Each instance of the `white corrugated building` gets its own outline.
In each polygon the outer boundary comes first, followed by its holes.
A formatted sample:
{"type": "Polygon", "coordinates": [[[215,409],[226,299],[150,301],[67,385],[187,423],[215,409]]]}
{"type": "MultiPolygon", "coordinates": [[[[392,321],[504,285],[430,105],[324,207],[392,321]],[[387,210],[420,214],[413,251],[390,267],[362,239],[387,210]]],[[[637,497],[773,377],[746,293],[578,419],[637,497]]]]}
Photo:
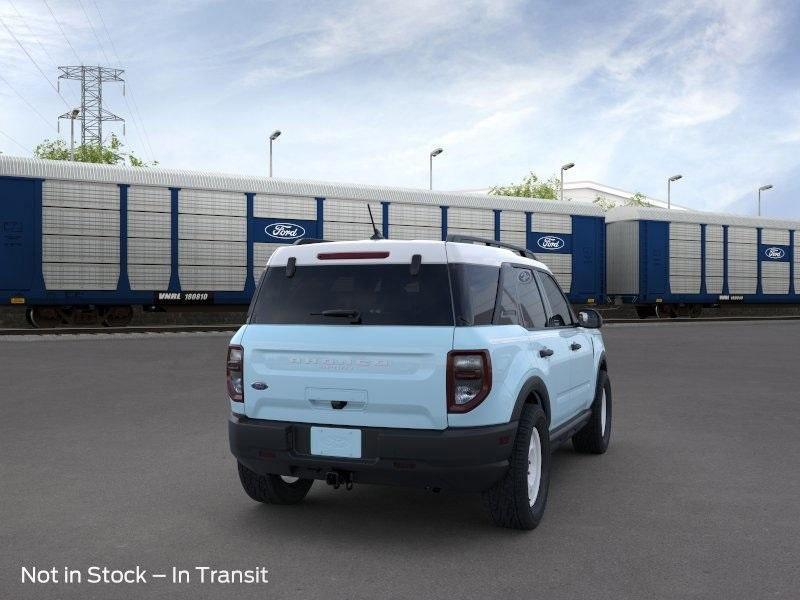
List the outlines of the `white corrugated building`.
{"type": "MultiPolygon", "coordinates": [[[[592,181],[584,180],[584,181],[564,182],[564,200],[585,203],[594,203],[599,196],[604,199],[615,206],[625,206],[636,193],[592,181]]],[[[667,201],[645,195],[645,201],[655,208],[667,208],[667,201]]],[[[488,187],[483,189],[461,190],[461,193],[486,194],[490,192],[488,187]]],[[[687,210],[687,208],[672,202],[671,207],[677,210],[687,210]]]]}

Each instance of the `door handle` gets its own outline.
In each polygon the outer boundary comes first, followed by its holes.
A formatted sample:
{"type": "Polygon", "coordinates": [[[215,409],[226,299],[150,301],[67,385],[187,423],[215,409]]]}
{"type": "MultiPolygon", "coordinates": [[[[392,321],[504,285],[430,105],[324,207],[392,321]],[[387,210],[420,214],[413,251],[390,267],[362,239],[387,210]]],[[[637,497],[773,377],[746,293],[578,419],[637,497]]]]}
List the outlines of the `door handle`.
{"type": "Polygon", "coordinates": [[[548,357],[553,355],[554,351],[548,348],[544,348],[539,351],[540,358],[541,357],[548,357]]]}
{"type": "Polygon", "coordinates": [[[575,342],[570,345],[570,349],[573,351],[577,351],[578,350],[582,347],[581,344],[575,342]]]}

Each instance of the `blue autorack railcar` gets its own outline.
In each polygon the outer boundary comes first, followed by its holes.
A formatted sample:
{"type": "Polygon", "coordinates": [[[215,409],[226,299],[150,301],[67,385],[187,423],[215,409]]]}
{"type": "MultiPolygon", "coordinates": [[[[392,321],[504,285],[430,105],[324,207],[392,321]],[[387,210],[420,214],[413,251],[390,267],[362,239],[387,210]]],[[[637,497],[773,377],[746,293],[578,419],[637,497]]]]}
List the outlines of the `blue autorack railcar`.
{"type": "Polygon", "coordinates": [[[703,212],[625,207],[611,210],[607,215],[607,291],[610,301],[635,304],[640,316],[698,315],[702,307],[727,302],[760,303],[800,303],[800,253],[796,250],[800,239],[800,222],[703,212]]]}
{"type": "Polygon", "coordinates": [[[2,227],[0,250],[0,304],[23,306],[32,325],[54,326],[99,320],[109,326],[129,323],[134,305],[155,311],[177,306],[240,307],[248,304],[269,255],[276,247],[309,237],[336,240],[367,239],[373,232],[367,204],[383,237],[399,239],[442,239],[452,233],[493,239],[527,247],[550,267],[573,303],[604,302],[605,230],[602,211],[592,205],[554,201],[268,178],[149,168],[136,168],[0,156],[0,220],[2,227]]]}

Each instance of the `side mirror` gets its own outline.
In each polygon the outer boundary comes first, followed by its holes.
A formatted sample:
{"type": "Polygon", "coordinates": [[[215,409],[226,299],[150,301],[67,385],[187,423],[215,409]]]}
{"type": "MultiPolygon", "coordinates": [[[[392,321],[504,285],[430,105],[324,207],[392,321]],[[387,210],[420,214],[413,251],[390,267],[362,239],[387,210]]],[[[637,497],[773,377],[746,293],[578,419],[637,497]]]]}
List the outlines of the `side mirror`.
{"type": "Polygon", "coordinates": [[[584,309],[578,313],[579,326],[591,329],[597,329],[601,328],[603,324],[603,320],[600,314],[596,310],[590,309],[584,309]]]}

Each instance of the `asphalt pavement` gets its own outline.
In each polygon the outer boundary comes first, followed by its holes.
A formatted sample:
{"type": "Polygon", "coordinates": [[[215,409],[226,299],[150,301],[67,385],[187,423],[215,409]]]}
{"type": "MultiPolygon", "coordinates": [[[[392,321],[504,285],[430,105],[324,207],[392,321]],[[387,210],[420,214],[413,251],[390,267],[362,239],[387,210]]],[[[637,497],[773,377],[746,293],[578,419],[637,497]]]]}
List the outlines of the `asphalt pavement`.
{"type": "Polygon", "coordinates": [[[783,322],[614,325],[604,329],[615,401],[612,446],[603,457],[578,455],[567,445],[556,452],[547,511],[540,527],[531,533],[494,528],[477,496],[360,485],[350,492],[316,483],[304,504],[291,507],[261,506],[248,499],[241,489],[227,444],[224,368],[226,334],[167,334],[0,339],[0,408],[0,598],[325,598],[575,598],[719,599],[796,598],[800,595],[800,366],[800,322],[783,322]],[[168,577],[137,584],[87,583],[90,566],[129,569],[137,567],[168,577]],[[222,570],[267,568],[269,583],[199,583],[199,566],[222,570]],[[83,583],[20,583],[23,569],[78,569],[83,583]],[[191,572],[191,583],[171,583],[172,566],[191,572]]]}

